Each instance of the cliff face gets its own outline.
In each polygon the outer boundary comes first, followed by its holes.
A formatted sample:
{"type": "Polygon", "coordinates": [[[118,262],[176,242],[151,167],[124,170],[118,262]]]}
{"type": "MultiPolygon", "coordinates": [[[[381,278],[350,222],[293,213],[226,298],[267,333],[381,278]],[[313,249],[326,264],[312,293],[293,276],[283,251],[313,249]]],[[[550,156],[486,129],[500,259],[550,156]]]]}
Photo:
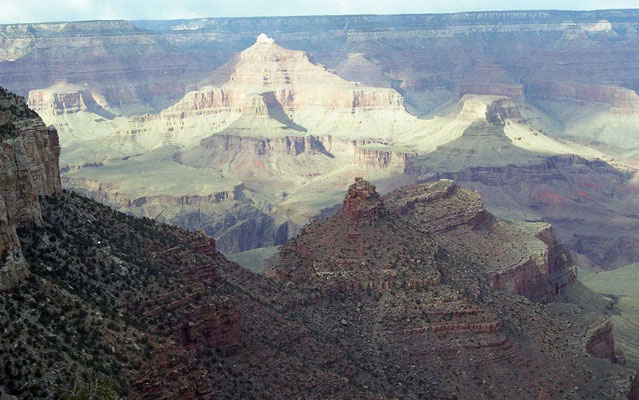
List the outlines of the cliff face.
{"type": "Polygon", "coordinates": [[[279,154],[296,156],[304,152],[312,153],[321,150],[321,143],[313,136],[288,137],[267,139],[224,135],[213,135],[208,138],[201,141],[200,147],[204,149],[209,149],[236,154],[243,153],[258,155],[270,155],[279,154]]]}
{"type": "Polygon", "coordinates": [[[639,113],[639,97],[635,91],[627,88],[616,86],[592,85],[563,82],[531,82],[526,84],[526,91],[529,96],[534,99],[539,99],[559,101],[568,101],[583,105],[590,105],[597,104],[609,107],[614,114],[626,114],[633,115],[639,113]]]}
{"type": "Polygon", "coordinates": [[[0,88],[0,290],[9,289],[28,275],[28,265],[22,254],[16,230],[21,227],[32,227],[41,223],[42,219],[39,196],[52,194],[60,190],[61,186],[58,165],[60,150],[57,133],[54,128],[47,128],[39,117],[28,108],[22,99],[0,88]]]}

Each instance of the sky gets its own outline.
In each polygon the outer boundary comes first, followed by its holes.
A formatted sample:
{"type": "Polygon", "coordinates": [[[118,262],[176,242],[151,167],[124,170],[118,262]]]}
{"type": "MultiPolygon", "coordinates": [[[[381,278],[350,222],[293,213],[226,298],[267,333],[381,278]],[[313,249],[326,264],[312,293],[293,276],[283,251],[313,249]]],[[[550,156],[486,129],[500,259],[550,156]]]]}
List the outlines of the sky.
{"type": "Polygon", "coordinates": [[[114,19],[136,20],[141,19],[171,19],[213,17],[272,16],[309,15],[432,13],[462,12],[466,11],[551,9],[574,10],[611,9],[620,8],[639,8],[639,0],[0,0],[0,24],[14,23],[114,19]]]}

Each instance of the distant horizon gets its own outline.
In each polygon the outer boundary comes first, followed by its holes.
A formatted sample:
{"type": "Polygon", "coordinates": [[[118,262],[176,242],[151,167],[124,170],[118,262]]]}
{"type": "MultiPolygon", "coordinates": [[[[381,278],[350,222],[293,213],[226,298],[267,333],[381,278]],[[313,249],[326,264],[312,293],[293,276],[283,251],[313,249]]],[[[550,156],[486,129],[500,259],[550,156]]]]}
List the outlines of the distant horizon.
{"type": "Polygon", "coordinates": [[[178,4],[169,0],[144,0],[132,5],[125,0],[100,1],[96,0],[53,0],[43,4],[38,0],[24,0],[18,3],[13,0],[0,0],[0,6],[3,10],[0,20],[1,25],[122,20],[127,21],[159,21],[227,18],[262,18],[327,16],[404,15],[438,15],[468,13],[533,11],[582,12],[628,10],[639,10],[639,5],[636,0],[591,0],[587,1],[569,0],[560,1],[542,0],[522,0],[513,8],[511,1],[501,0],[473,0],[431,1],[425,2],[418,0],[327,0],[322,5],[296,0],[282,0],[275,3],[262,0],[248,0],[242,3],[223,1],[186,0],[178,4]]]}
{"type": "Polygon", "coordinates": [[[205,16],[174,18],[135,18],[131,19],[121,18],[89,19],[67,20],[48,20],[29,22],[0,22],[0,25],[20,25],[43,24],[72,23],[110,21],[141,22],[176,21],[188,21],[212,19],[240,19],[263,18],[286,18],[309,17],[347,17],[370,16],[399,16],[422,15],[447,15],[468,14],[491,13],[528,12],[570,12],[581,13],[594,12],[617,11],[639,11],[639,7],[634,8],[614,8],[592,9],[576,10],[578,9],[511,9],[489,10],[446,12],[424,12],[390,13],[367,13],[345,14],[303,14],[281,15],[262,15],[240,16],[205,16]]]}

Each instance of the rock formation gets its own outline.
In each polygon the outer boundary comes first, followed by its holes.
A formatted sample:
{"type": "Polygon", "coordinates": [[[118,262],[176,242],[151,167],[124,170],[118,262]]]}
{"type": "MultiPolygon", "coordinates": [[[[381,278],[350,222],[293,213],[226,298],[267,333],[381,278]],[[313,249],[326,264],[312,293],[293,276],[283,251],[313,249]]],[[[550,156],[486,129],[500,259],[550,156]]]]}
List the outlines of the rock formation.
{"type": "MultiPolygon", "coordinates": [[[[576,12],[552,11],[465,13],[449,15],[293,17],[288,18],[202,19],[183,21],[106,21],[8,25],[0,28],[0,82],[29,99],[29,103],[61,134],[64,184],[112,204],[127,204],[121,209],[136,215],[152,217],[215,234],[224,252],[282,243],[274,238],[289,226],[299,227],[312,216],[338,202],[345,182],[374,168],[372,179],[383,192],[414,181],[416,175],[453,174],[450,165],[493,168],[492,177],[504,183],[519,166],[544,164],[546,157],[573,153],[589,160],[600,158],[631,174],[636,172],[637,149],[638,25],[633,10],[576,12]],[[243,183],[247,189],[246,198],[232,203],[263,219],[254,223],[232,214],[238,228],[229,233],[224,217],[227,207],[207,200],[230,196],[243,183]],[[162,173],[143,173],[138,181],[121,183],[123,170],[158,171],[158,159],[145,156],[163,146],[176,146],[162,173]],[[158,175],[184,182],[214,180],[216,184],[197,183],[181,191],[158,184],[158,175]],[[504,125],[496,130],[485,124],[487,111],[496,102],[504,125]],[[409,159],[432,155],[437,167],[409,159]],[[184,208],[185,197],[201,204],[184,208]],[[225,141],[230,145],[227,154],[219,155],[225,141]],[[401,174],[405,166],[420,174],[401,174]],[[155,188],[155,193],[140,193],[141,188],[155,188]]],[[[623,221],[612,241],[583,234],[569,236],[574,220],[593,220],[578,210],[569,224],[548,216],[548,200],[570,199],[561,189],[540,185],[525,192],[526,217],[554,223],[561,240],[580,252],[592,268],[610,268],[638,260],[632,238],[636,237],[635,217],[619,203],[631,204],[632,194],[602,204],[603,196],[588,205],[590,193],[584,188],[580,208],[605,209],[607,215],[596,220],[623,221]]],[[[510,207],[523,199],[510,199],[504,186],[498,208],[510,207]]],[[[635,185],[624,182],[624,190],[634,190],[635,185]]]]}
{"type": "Polygon", "coordinates": [[[465,256],[482,263],[486,271],[486,278],[493,288],[506,289],[534,300],[549,301],[575,280],[576,273],[572,268],[570,256],[559,247],[549,226],[543,224],[516,227],[494,219],[484,208],[477,194],[457,187],[450,180],[404,188],[382,197],[375,191],[375,187],[361,178],[356,178],[356,183],[350,186],[340,213],[324,224],[304,228],[300,238],[296,239],[296,252],[285,246],[281,252],[281,264],[286,265],[286,260],[298,253],[303,257],[306,267],[291,271],[273,264],[267,270],[267,276],[280,276],[284,279],[306,279],[305,274],[328,276],[337,281],[355,279],[345,285],[366,288],[368,280],[393,281],[397,279],[410,287],[421,287],[424,281],[438,283],[439,273],[426,277],[414,276],[410,269],[417,259],[427,260],[429,256],[413,254],[415,250],[401,248],[401,237],[410,232],[414,241],[435,242],[439,251],[458,246],[466,252],[465,256]],[[389,264],[386,271],[370,271],[371,263],[378,265],[389,264]],[[373,245],[380,237],[388,238],[382,250],[373,245]],[[315,235],[327,238],[326,242],[313,243],[315,235]],[[357,274],[365,272],[365,283],[357,282],[357,274]],[[377,277],[372,280],[367,274],[377,277]]]}
{"type": "Polygon", "coordinates": [[[601,358],[612,359],[615,355],[614,338],[612,332],[612,323],[609,321],[606,322],[598,326],[593,327],[589,333],[586,342],[586,351],[596,357],[601,358]]]}
{"type": "Polygon", "coordinates": [[[267,265],[266,277],[283,283],[298,293],[285,303],[288,312],[301,315],[320,329],[324,336],[346,344],[347,351],[374,372],[368,377],[361,371],[358,376],[365,385],[381,392],[391,390],[378,377],[393,377],[393,387],[402,382],[404,396],[410,397],[414,390],[438,399],[437,384],[427,389],[418,377],[436,377],[448,387],[444,393],[464,397],[489,396],[515,397],[524,393],[553,397],[565,392],[560,386],[569,381],[571,395],[579,397],[599,390],[598,396],[622,397],[633,394],[631,382],[625,382],[620,389],[585,388],[586,382],[601,382],[600,378],[578,378],[552,355],[567,352],[581,360],[593,360],[590,372],[623,367],[585,356],[585,352],[617,361],[609,322],[602,316],[583,312],[576,306],[552,304],[574,283],[575,273],[568,255],[557,243],[549,226],[542,224],[515,224],[497,219],[485,210],[478,195],[446,181],[403,187],[384,196],[377,194],[373,185],[359,178],[350,188],[340,211],[328,219],[315,221],[303,228],[299,237],[289,241],[267,265]],[[580,339],[566,340],[569,330],[580,339]],[[544,386],[531,383],[543,378],[544,386]],[[542,306],[527,299],[549,303],[542,306]]]}
{"type": "Polygon", "coordinates": [[[9,289],[28,275],[28,265],[22,254],[16,230],[21,227],[32,227],[40,224],[42,220],[40,205],[38,197],[44,195],[50,195],[61,189],[58,165],[60,150],[57,133],[54,128],[47,128],[36,114],[28,108],[22,99],[0,87],[0,241],[0,290],[9,289]]]}
{"type": "Polygon", "coordinates": [[[377,192],[375,186],[366,181],[362,177],[355,178],[355,183],[349,187],[348,192],[343,204],[342,211],[345,218],[352,221],[356,225],[360,222],[370,223],[382,216],[385,212],[383,201],[377,192]]]}
{"type": "Polygon", "coordinates": [[[161,143],[189,145],[211,133],[229,134],[243,136],[277,137],[288,132],[305,132],[310,129],[316,134],[329,134],[335,136],[378,138],[390,138],[418,123],[404,108],[402,95],[390,88],[371,87],[355,82],[349,82],[313,63],[308,52],[284,49],[276,44],[272,38],[260,33],[254,45],[239,53],[201,82],[198,90],[187,93],[182,100],[158,114],[134,118],[131,127],[120,135],[124,137],[130,135],[147,146],[154,147],[161,143]]]}

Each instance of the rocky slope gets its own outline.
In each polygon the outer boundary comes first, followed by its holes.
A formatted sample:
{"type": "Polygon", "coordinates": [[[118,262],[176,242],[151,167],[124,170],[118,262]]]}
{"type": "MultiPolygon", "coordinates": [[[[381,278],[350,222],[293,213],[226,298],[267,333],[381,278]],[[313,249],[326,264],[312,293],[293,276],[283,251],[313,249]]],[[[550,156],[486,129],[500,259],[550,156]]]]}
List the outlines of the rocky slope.
{"type": "Polygon", "coordinates": [[[51,195],[61,189],[60,178],[58,170],[58,161],[60,150],[57,133],[54,128],[47,128],[39,117],[27,107],[22,99],[0,87],[0,239],[0,290],[5,290],[14,286],[28,275],[28,265],[22,253],[16,230],[21,227],[31,227],[39,225],[43,221],[38,196],[51,195]]]}
{"type": "Polygon", "coordinates": [[[622,360],[615,351],[609,323],[599,315],[586,313],[575,305],[551,303],[543,305],[512,294],[520,294],[532,299],[547,301],[563,296],[575,280],[570,257],[557,244],[551,230],[538,224],[520,225],[498,220],[484,210],[478,195],[446,181],[405,187],[381,197],[370,183],[358,178],[350,188],[340,211],[329,219],[316,221],[305,227],[299,237],[289,241],[267,265],[267,276],[301,291],[289,308],[329,338],[333,338],[359,360],[362,370],[354,377],[367,387],[395,397],[494,397],[503,398],[530,397],[577,398],[591,396],[605,398],[636,397],[630,380],[615,388],[594,387],[614,364],[605,359],[622,360]],[[575,370],[568,366],[566,356],[575,361],[575,370]],[[388,385],[383,378],[390,378],[393,384],[388,385]],[[568,340],[569,331],[577,336],[568,340]],[[586,365],[587,373],[579,372],[586,365]]]}
{"type": "Polygon", "coordinates": [[[54,130],[48,130],[37,116],[26,107],[22,99],[2,91],[3,149],[11,149],[0,169],[7,184],[2,184],[3,246],[8,246],[10,263],[3,263],[3,284],[0,294],[0,350],[3,366],[0,376],[0,396],[29,399],[74,398],[88,391],[97,391],[107,398],[131,398],[146,399],[283,397],[301,393],[316,398],[380,398],[374,394],[359,390],[344,379],[351,367],[336,350],[279,311],[274,298],[284,289],[227,261],[216,249],[215,240],[202,234],[131,217],[72,193],[61,191],[57,160],[59,153],[54,130]]]}
{"type": "MultiPolygon", "coordinates": [[[[500,397],[537,394],[565,398],[579,398],[586,392],[609,398],[636,398],[631,385],[632,372],[607,360],[583,357],[586,351],[607,358],[611,343],[597,326],[606,321],[599,315],[586,313],[571,305],[533,303],[490,287],[494,266],[507,266],[514,260],[469,259],[466,252],[475,248],[473,256],[500,249],[511,243],[480,231],[495,230],[496,221],[472,203],[478,200],[447,182],[406,188],[391,197],[379,197],[361,180],[350,191],[342,212],[331,220],[314,222],[294,243],[320,245],[320,241],[309,241],[323,225],[351,227],[330,240],[345,246],[329,260],[309,246],[284,247],[276,275],[292,265],[299,248],[306,255],[300,269],[282,281],[253,274],[225,260],[216,250],[214,241],[200,234],[127,216],[76,195],[64,193],[42,198],[43,224],[39,229],[21,229],[20,236],[33,276],[0,298],[3,305],[0,317],[7,328],[0,336],[0,347],[7,358],[0,390],[26,399],[46,398],[90,385],[127,398],[283,398],[300,395],[306,398],[445,398],[479,392],[500,397]],[[358,246],[386,224],[390,220],[399,234],[405,221],[426,228],[431,238],[425,245],[418,237],[396,236],[397,242],[386,244],[390,252],[376,252],[389,266],[372,258],[364,266],[356,253],[375,254],[375,246],[358,246]],[[460,211],[455,218],[436,218],[445,205],[460,211]],[[341,270],[333,275],[326,268],[339,259],[341,270]],[[314,272],[305,276],[307,261],[311,255],[314,272]],[[450,242],[462,232],[469,241],[450,242]],[[479,250],[473,237],[487,240],[479,250]],[[417,215],[427,224],[415,224],[417,215]],[[32,340],[38,333],[47,340],[32,340]],[[579,345],[579,337],[590,345],[579,345]]],[[[536,267],[564,271],[568,265],[558,249],[554,256],[535,258],[536,267]]],[[[501,228],[509,236],[517,232],[541,248],[551,249],[531,233],[507,224],[501,228]]],[[[556,295],[555,287],[534,284],[531,290],[547,300],[556,295]]]]}
{"type": "Polygon", "coordinates": [[[448,252],[464,249],[468,258],[480,263],[486,271],[486,281],[495,288],[506,289],[536,301],[550,301],[576,279],[569,255],[560,248],[549,226],[542,224],[514,225],[497,220],[485,210],[478,194],[457,187],[447,180],[399,189],[382,198],[371,184],[358,177],[355,184],[350,187],[340,213],[328,220],[304,228],[300,237],[295,239],[295,250],[288,245],[280,251],[281,259],[279,263],[267,268],[265,275],[287,281],[305,281],[311,276],[321,276],[329,287],[344,287],[363,291],[368,288],[419,287],[437,284],[442,277],[435,271],[428,271],[433,275],[427,278],[414,270],[422,263],[429,264],[427,255],[413,254],[414,249],[403,249],[402,244],[407,246],[423,241],[424,252],[448,252]],[[409,232],[413,235],[413,242],[402,242],[400,238],[409,232]],[[299,257],[303,259],[293,261],[295,268],[290,267],[288,259],[299,257]],[[430,240],[437,250],[426,250],[427,244],[430,240]],[[325,237],[327,240],[317,241],[317,237],[325,237]],[[381,237],[388,238],[382,243],[381,237]]]}

